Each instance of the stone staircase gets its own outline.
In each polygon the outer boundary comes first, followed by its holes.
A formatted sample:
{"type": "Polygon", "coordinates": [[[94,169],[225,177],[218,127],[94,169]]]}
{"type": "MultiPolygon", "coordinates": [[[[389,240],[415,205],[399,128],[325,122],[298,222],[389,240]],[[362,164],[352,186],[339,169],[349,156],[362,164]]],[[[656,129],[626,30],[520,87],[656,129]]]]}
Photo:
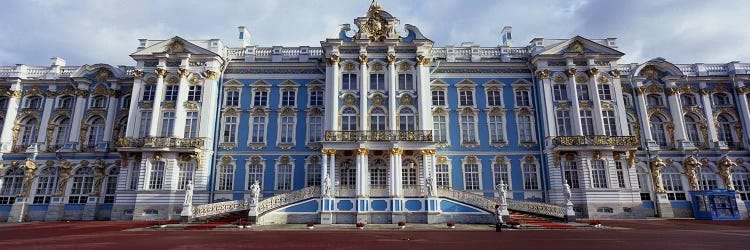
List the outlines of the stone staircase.
{"type": "Polygon", "coordinates": [[[576,227],[566,224],[560,219],[550,218],[523,213],[512,211],[511,210],[510,215],[511,220],[517,221],[521,223],[524,227],[531,228],[557,229],[572,229],[576,227]]]}

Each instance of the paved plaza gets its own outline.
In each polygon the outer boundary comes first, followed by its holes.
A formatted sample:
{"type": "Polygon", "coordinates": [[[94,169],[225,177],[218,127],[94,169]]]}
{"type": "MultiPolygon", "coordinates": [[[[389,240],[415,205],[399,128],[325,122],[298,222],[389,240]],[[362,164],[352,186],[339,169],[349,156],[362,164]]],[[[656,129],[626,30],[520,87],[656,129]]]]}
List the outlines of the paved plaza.
{"type": "Polygon", "coordinates": [[[443,225],[407,225],[406,230],[399,230],[396,225],[367,225],[365,230],[357,230],[354,225],[318,226],[313,230],[306,229],[304,225],[285,225],[255,226],[251,229],[240,229],[221,227],[211,230],[150,229],[151,222],[64,222],[40,223],[0,224],[0,245],[4,249],[222,249],[240,248],[261,249],[501,249],[715,249],[743,249],[750,243],[750,221],[713,222],[689,220],[604,220],[605,229],[595,229],[583,226],[572,229],[540,229],[504,230],[498,234],[491,225],[457,225],[455,229],[448,229],[443,225]]]}

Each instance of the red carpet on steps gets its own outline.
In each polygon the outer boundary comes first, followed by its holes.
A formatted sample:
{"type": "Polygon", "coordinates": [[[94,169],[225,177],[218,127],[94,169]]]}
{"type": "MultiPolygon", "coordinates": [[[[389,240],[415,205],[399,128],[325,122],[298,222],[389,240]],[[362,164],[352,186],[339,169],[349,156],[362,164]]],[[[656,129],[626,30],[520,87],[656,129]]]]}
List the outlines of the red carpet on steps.
{"type": "Polygon", "coordinates": [[[510,213],[511,220],[523,221],[524,224],[538,226],[548,229],[573,229],[574,227],[561,222],[557,222],[541,217],[513,212],[510,213]]]}

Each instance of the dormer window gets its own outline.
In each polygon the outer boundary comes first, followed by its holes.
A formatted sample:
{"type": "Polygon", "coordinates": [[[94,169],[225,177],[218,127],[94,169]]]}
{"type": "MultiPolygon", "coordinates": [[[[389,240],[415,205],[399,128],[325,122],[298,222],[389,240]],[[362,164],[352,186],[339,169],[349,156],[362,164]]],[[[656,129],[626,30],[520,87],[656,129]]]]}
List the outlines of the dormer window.
{"type": "Polygon", "coordinates": [[[41,109],[42,97],[38,96],[29,96],[31,97],[27,97],[27,99],[24,105],[24,108],[37,109],[41,109]]]}

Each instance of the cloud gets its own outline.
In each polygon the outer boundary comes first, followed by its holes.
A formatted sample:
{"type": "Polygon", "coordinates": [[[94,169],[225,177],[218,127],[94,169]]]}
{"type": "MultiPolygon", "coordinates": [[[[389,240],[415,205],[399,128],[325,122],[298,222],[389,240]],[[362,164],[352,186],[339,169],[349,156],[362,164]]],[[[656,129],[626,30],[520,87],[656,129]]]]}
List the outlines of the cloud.
{"type": "MultiPolygon", "coordinates": [[[[3,2],[3,7],[0,11],[0,65],[13,65],[19,63],[31,65],[48,65],[48,58],[56,56],[66,59],[69,65],[104,63],[119,65],[134,65],[129,55],[135,50],[139,38],[164,39],[177,35],[187,39],[219,38],[232,47],[237,44],[237,26],[246,25],[252,34],[251,43],[263,46],[316,46],[341,23],[351,23],[355,17],[364,15],[368,7],[367,1],[313,1],[291,0],[269,1],[230,1],[226,0],[198,1],[163,0],[59,1],[42,0],[30,1],[11,0],[3,2]]],[[[498,46],[499,33],[503,26],[514,26],[514,46],[525,46],[533,37],[568,38],[578,35],[590,38],[618,37],[619,49],[626,54],[619,63],[641,62],[656,57],[663,57],[676,63],[725,63],[731,61],[750,61],[750,27],[741,22],[750,11],[750,6],[742,1],[719,0],[715,1],[679,0],[657,1],[645,0],[623,1],[585,0],[550,1],[433,0],[427,1],[401,0],[381,0],[385,10],[400,19],[402,24],[414,24],[438,46],[458,45],[462,42],[471,41],[482,46],[498,46]]]]}

